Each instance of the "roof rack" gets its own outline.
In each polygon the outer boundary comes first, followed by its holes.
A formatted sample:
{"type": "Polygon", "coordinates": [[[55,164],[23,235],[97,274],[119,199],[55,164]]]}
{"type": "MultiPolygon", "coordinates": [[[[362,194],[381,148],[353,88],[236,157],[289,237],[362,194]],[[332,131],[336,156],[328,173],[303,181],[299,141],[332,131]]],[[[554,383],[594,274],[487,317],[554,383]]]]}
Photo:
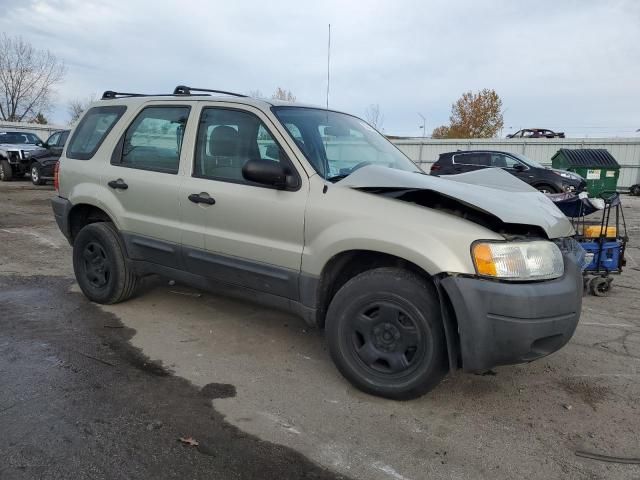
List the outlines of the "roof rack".
{"type": "Polygon", "coordinates": [[[108,90],[104,92],[101,99],[104,100],[114,99],[128,97],[138,97],[161,96],[209,96],[208,93],[215,93],[239,97],[248,97],[247,95],[231,92],[220,90],[197,88],[180,85],[174,88],[173,94],[147,94],[133,93],[119,92],[108,90]],[[191,93],[193,92],[208,92],[206,93],[191,93]]]}
{"type": "Polygon", "coordinates": [[[200,92],[205,92],[216,93],[238,97],[248,97],[248,95],[241,94],[227,91],[219,90],[198,88],[185,86],[183,85],[178,85],[174,90],[173,95],[192,95],[191,91],[200,92]]]}
{"type": "Polygon", "coordinates": [[[120,97],[129,97],[146,96],[143,94],[131,93],[117,92],[109,90],[108,90],[103,93],[103,94],[101,98],[102,100],[119,98],[120,97]]]}

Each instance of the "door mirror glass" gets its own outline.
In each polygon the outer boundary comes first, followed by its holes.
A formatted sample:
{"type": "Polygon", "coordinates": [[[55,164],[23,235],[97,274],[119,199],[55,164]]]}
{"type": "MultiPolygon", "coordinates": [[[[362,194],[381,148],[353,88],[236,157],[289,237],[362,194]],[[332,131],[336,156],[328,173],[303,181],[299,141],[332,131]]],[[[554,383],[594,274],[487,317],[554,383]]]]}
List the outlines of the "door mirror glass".
{"type": "Polygon", "coordinates": [[[252,182],[273,186],[277,188],[285,188],[287,185],[287,173],[282,165],[278,162],[266,160],[249,160],[244,165],[242,169],[243,178],[252,182]]]}

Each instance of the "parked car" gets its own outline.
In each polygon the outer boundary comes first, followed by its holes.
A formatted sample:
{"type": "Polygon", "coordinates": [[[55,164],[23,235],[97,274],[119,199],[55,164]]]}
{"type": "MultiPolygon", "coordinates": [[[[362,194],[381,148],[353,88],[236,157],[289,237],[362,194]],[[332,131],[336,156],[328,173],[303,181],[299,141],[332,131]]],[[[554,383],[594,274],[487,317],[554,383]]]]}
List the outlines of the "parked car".
{"type": "Polygon", "coordinates": [[[325,328],[330,353],[339,371],[358,388],[378,396],[407,399],[424,394],[438,384],[448,370],[484,371],[497,365],[528,362],[558,350],[572,337],[580,315],[582,295],[580,255],[570,221],[546,198],[498,168],[446,179],[427,175],[365,121],[344,113],[272,100],[253,99],[239,94],[179,86],[171,96],[148,96],[107,92],[83,114],[59,162],[52,205],[56,221],[73,248],[73,269],[82,292],[92,301],[108,305],[132,298],[142,276],[157,274],[204,289],[210,289],[295,312],[312,325],[325,328]],[[475,183],[502,185],[504,189],[480,186],[475,183]]]}
{"type": "Polygon", "coordinates": [[[32,155],[37,155],[46,151],[40,138],[36,135],[32,133],[19,131],[2,131],[0,134],[0,181],[9,181],[15,178],[23,177],[29,170],[32,155]]]}
{"type": "Polygon", "coordinates": [[[507,138],[565,138],[565,132],[555,132],[548,129],[532,128],[530,129],[523,129],[516,132],[512,134],[507,135],[507,138]]]}
{"type": "Polygon", "coordinates": [[[500,168],[510,173],[544,193],[582,192],[586,187],[586,181],[576,173],[546,167],[531,159],[520,154],[507,152],[487,150],[472,150],[470,151],[459,151],[443,153],[435,163],[431,165],[430,174],[439,176],[457,174],[489,168],[500,168]]]}
{"type": "Polygon", "coordinates": [[[30,164],[29,169],[31,180],[34,185],[43,185],[48,181],[52,181],[54,176],[54,171],[55,165],[60,157],[69,134],[71,130],[60,130],[52,134],[43,145],[44,150],[40,152],[34,152],[29,156],[30,164]]]}

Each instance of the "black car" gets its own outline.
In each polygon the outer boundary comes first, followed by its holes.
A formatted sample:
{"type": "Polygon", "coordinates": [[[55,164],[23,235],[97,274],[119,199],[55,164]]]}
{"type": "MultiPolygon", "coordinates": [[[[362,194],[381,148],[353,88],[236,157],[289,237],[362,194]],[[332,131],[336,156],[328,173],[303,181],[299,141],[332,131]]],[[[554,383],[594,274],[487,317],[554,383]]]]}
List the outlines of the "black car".
{"type": "Polygon", "coordinates": [[[31,162],[29,171],[31,176],[32,183],[36,185],[42,185],[48,180],[53,180],[55,165],[62,153],[65,144],[69,135],[70,130],[62,130],[54,133],[42,145],[46,150],[36,154],[32,154],[30,158],[31,162]]]}
{"type": "Polygon", "coordinates": [[[544,193],[582,192],[586,186],[586,181],[580,176],[575,173],[546,167],[520,154],[507,152],[482,150],[474,150],[472,151],[461,151],[442,153],[439,158],[431,167],[431,174],[436,176],[464,173],[486,168],[502,168],[540,191],[544,193]]]}

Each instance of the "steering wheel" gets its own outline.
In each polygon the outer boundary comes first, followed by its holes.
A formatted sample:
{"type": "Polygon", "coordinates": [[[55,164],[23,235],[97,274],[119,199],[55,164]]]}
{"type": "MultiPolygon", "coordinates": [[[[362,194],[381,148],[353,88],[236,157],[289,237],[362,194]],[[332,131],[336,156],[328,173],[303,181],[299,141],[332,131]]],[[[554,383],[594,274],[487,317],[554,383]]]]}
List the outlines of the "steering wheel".
{"type": "Polygon", "coordinates": [[[364,161],[357,164],[353,167],[351,168],[350,173],[352,173],[359,169],[372,164],[372,162],[368,161],[364,161]]]}

